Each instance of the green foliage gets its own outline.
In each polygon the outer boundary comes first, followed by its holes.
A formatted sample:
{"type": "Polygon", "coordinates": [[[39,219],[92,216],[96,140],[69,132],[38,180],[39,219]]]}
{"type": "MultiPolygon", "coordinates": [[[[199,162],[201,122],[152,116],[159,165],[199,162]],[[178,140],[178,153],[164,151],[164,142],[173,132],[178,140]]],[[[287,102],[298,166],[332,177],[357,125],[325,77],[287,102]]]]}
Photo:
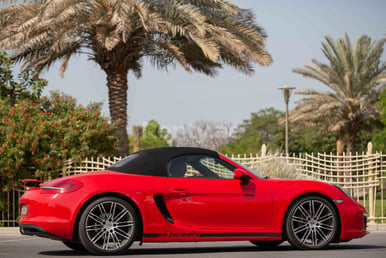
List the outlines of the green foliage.
{"type": "Polygon", "coordinates": [[[127,119],[127,104],[127,76],[130,71],[138,78],[142,77],[143,60],[148,59],[155,67],[167,70],[178,65],[188,72],[200,72],[213,77],[225,64],[245,74],[252,74],[255,68],[253,64],[268,65],[272,63],[272,59],[265,46],[266,32],[256,23],[254,15],[250,10],[239,7],[227,1],[199,1],[195,0],[173,1],[156,0],[120,1],[112,0],[94,1],[51,0],[49,1],[28,1],[0,9],[0,48],[12,51],[17,62],[22,62],[26,68],[32,67],[39,72],[50,68],[53,63],[58,61],[62,64],[60,70],[63,75],[72,57],[84,53],[90,60],[95,61],[106,74],[109,93],[110,113],[113,121],[120,120],[122,125],[118,127],[121,143],[119,152],[122,156],[128,154],[127,119]]]}
{"type": "Polygon", "coordinates": [[[142,136],[140,139],[140,143],[141,149],[147,149],[160,147],[164,147],[168,146],[168,142],[171,138],[171,136],[168,132],[167,129],[161,129],[161,128],[160,124],[156,121],[154,120],[150,120],[145,128],[142,136]]]}
{"type": "Polygon", "coordinates": [[[293,71],[304,76],[319,81],[329,88],[324,92],[311,89],[306,89],[298,91],[298,93],[304,95],[303,99],[297,102],[297,106],[295,110],[291,111],[290,117],[292,121],[298,121],[303,125],[317,125],[324,130],[335,132],[338,138],[345,141],[347,153],[356,152],[356,145],[362,131],[370,131],[374,129],[375,125],[380,124],[380,114],[375,105],[381,90],[386,80],[386,67],[382,61],[383,47],[386,41],[386,38],[372,41],[370,37],[364,35],[360,37],[353,44],[346,33],[344,37],[335,41],[330,37],[326,37],[326,42],[322,44],[322,50],[325,56],[329,60],[326,64],[314,59],[311,64],[307,64],[304,68],[296,68],[293,71]]]}
{"type": "Polygon", "coordinates": [[[309,153],[328,152],[326,153],[332,152],[336,152],[336,137],[335,133],[326,131],[321,131],[319,127],[313,126],[315,127],[308,127],[296,130],[290,130],[289,137],[289,153],[309,153]]]}
{"type": "Polygon", "coordinates": [[[50,96],[35,100],[28,99],[19,99],[17,104],[13,104],[10,99],[4,98],[0,99],[0,168],[2,191],[8,191],[12,187],[18,186],[23,178],[39,178],[56,177],[49,172],[61,168],[64,160],[69,159],[79,160],[86,157],[111,155],[115,153],[117,141],[115,133],[116,125],[110,124],[107,118],[101,116],[101,104],[95,103],[85,107],[78,105],[72,97],[58,92],[52,92],[50,96]]]}
{"type": "Polygon", "coordinates": [[[256,113],[252,113],[250,120],[244,120],[242,124],[238,126],[233,137],[234,138],[229,144],[219,147],[219,151],[223,153],[256,153],[260,151],[262,144],[266,144],[269,150],[274,150],[281,149],[284,142],[284,125],[279,123],[279,119],[283,116],[283,112],[271,108],[261,110],[256,113]]]}
{"type": "MultiPolygon", "coordinates": [[[[283,149],[285,137],[284,113],[272,108],[260,110],[256,113],[252,113],[250,119],[243,122],[236,130],[233,137],[234,138],[230,143],[219,148],[219,152],[230,154],[259,153],[261,150],[262,144],[266,144],[268,152],[279,152],[283,149]]],[[[332,152],[336,151],[336,136],[333,132],[321,131],[319,127],[314,126],[304,127],[289,123],[289,152],[292,153],[306,152],[310,153],[323,152],[332,152]]]]}
{"type": "Polygon", "coordinates": [[[374,134],[372,139],[373,145],[373,150],[376,151],[381,151],[386,154],[386,88],[384,88],[380,95],[380,99],[377,104],[378,108],[381,112],[381,122],[382,122],[384,126],[383,130],[380,130],[378,133],[374,134]]]}
{"type": "Polygon", "coordinates": [[[39,78],[37,78],[37,74],[31,70],[26,70],[17,76],[19,80],[18,82],[14,80],[12,72],[12,62],[6,55],[4,51],[0,51],[0,97],[9,99],[14,105],[18,99],[26,98],[35,99],[40,97],[44,87],[47,85],[47,80],[39,78]]]}
{"type": "Polygon", "coordinates": [[[102,103],[92,103],[85,107],[78,105],[73,97],[57,92],[51,92],[49,96],[41,97],[42,89],[47,85],[47,81],[37,77],[34,71],[28,70],[18,75],[19,81],[15,81],[12,74],[12,62],[4,53],[0,51],[0,186],[0,210],[4,205],[4,193],[15,187],[21,186],[21,181],[26,178],[38,178],[45,179],[58,175],[55,171],[61,169],[63,161],[70,158],[76,161],[86,157],[115,154],[117,143],[116,131],[117,123],[110,124],[108,118],[101,116],[102,103]]]}
{"type": "MultiPolygon", "coordinates": [[[[162,129],[160,123],[155,120],[150,120],[140,136],[139,141],[139,146],[141,150],[169,146],[168,141],[171,140],[171,136],[165,128],[162,129]]],[[[133,151],[135,139],[135,135],[131,135],[129,141],[131,145],[130,147],[130,151],[133,151]]]]}
{"type": "Polygon", "coordinates": [[[47,86],[47,81],[37,77],[34,71],[27,70],[19,75],[19,81],[15,81],[12,74],[12,62],[4,53],[0,51],[0,180],[2,193],[13,187],[19,186],[23,178],[46,178],[50,170],[60,169],[63,160],[70,158],[78,160],[84,157],[113,154],[116,145],[115,124],[109,124],[107,118],[100,116],[101,107],[100,103],[91,104],[87,107],[76,105],[76,101],[69,96],[58,92],[52,92],[50,96],[41,98],[43,87],[47,86]]]}

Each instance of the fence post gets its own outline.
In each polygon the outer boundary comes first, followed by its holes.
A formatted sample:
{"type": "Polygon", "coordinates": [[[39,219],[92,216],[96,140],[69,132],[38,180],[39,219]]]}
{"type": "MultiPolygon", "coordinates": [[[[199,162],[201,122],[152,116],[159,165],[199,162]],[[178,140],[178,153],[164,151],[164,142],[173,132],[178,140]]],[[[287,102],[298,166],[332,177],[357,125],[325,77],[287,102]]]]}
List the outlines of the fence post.
{"type": "Polygon", "coordinates": [[[372,151],[372,144],[373,143],[369,142],[367,148],[367,152],[368,158],[369,164],[368,162],[369,167],[368,171],[369,175],[368,181],[369,181],[369,219],[370,217],[369,223],[374,223],[375,221],[374,219],[375,215],[375,211],[374,192],[374,187],[373,180],[374,182],[373,172],[374,172],[373,168],[372,151]]]}
{"type": "Polygon", "coordinates": [[[62,175],[63,177],[67,176],[66,160],[66,156],[64,155],[63,154],[61,163],[62,165],[62,175]]]}
{"type": "Polygon", "coordinates": [[[261,148],[261,157],[265,157],[266,156],[267,148],[266,144],[263,144],[261,148]]]}
{"type": "Polygon", "coordinates": [[[340,185],[344,186],[344,176],[343,178],[344,172],[343,168],[344,164],[343,161],[343,157],[339,157],[342,156],[343,156],[344,148],[344,144],[343,140],[339,139],[336,144],[337,146],[338,166],[337,173],[337,180],[340,185]]]}

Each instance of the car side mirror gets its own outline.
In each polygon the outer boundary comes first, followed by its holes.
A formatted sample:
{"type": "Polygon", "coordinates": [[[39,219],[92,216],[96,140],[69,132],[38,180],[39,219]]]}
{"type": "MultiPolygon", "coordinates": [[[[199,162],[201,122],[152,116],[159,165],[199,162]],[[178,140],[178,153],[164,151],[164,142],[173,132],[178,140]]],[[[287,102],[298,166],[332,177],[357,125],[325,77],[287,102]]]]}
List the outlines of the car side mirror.
{"type": "Polygon", "coordinates": [[[249,175],[245,170],[237,168],[237,169],[234,170],[234,174],[233,178],[237,180],[240,180],[240,184],[243,185],[247,185],[251,178],[249,175]]]}

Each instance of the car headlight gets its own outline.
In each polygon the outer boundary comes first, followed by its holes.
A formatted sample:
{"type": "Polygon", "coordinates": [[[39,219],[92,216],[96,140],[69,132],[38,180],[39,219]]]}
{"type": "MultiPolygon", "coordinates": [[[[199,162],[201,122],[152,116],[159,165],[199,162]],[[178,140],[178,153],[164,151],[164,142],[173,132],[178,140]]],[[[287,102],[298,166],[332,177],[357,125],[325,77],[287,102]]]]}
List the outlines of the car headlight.
{"type": "Polygon", "coordinates": [[[347,196],[351,199],[353,199],[353,198],[347,190],[342,187],[338,185],[334,184],[335,187],[337,188],[347,196]]]}

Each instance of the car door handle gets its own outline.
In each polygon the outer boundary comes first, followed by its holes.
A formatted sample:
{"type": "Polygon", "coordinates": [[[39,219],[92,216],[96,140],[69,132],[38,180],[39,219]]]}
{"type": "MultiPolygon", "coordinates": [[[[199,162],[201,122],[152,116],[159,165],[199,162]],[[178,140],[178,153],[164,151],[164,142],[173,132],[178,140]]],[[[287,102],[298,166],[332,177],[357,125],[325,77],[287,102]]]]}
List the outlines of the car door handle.
{"type": "Polygon", "coordinates": [[[172,188],[172,193],[177,194],[182,196],[186,196],[188,193],[189,192],[185,189],[179,188],[174,188],[173,190],[172,188]]]}

